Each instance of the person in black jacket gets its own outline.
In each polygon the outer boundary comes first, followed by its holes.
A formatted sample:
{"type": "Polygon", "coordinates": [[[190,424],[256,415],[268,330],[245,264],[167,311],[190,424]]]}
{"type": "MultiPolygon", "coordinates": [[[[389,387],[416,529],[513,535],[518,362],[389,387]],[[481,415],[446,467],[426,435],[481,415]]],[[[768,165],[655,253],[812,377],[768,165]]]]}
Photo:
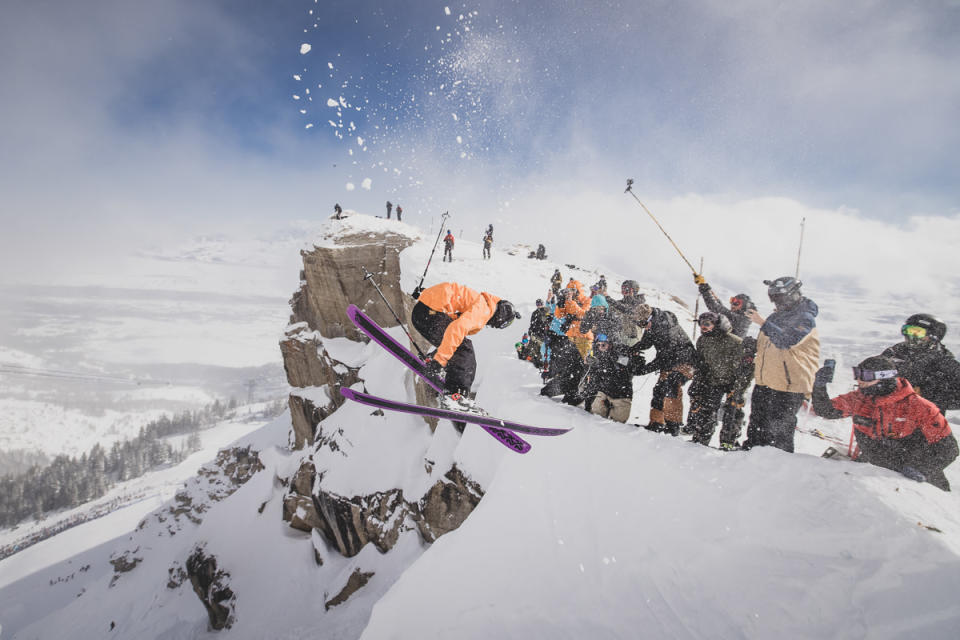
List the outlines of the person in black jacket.
{"type": "Polygon", "coordinates": [[[740,436],[745,420],[744,406],[746,393],[753,381],[754,359],[756,352],[756,339],[746,336],[752,324],[749,315],[758,308],[746,293],[736,294],[729,299],[730,308],[725,307],[701,274],[694,274],[694,280],[707,307],[711,311],[724,317],[729,321],[732,334],[743,340],[743,350],[737,382],[727,395],[720,410],[721,432],[721,446],[735,444],[740,436]]]}
{"type": "Polygon", "coordinates": [[[619,363],[611,343],[606,335],[601,333],[594,339],[593,354],[587,358],[587,368],[582,381],[582,395],[585,399],[585,406],[592,413],[624,424],[630,417],[633,393],[633,374],[627,365],[619,363]]]}
{"type": "Polygon", "coordinates": [[[918,394],[934,403],[943,415],[949,410],[960,409],[960,364],[949,350],[942,343],[947,328],[945,324],[932,315],[923,313],[911,315],[900,329],[905,341],[883,350],[882,356],[892,359],[901,377],[906,378],[918,394]]]}
{"type": "Polygon", "coordinates": [[[696,359],[695,349],[690,339],[680,326],[675,315],[669,311],[653,307],[641,340],[630,350],[631,368],[637,376],[659,371],[659,378],[653,389],[648,430],[678,435],[683,421],[682,386],[692,378],[696,359]],[[656,356],[652,362],[646,364],[642,352],[655,346],[656,356]]]}
{"type": "Polygon", "coordinates": [[[546,307],[542,299],[537,299],[535,308],[531,315],[527,333],[530,337],[531,342],[540,354],[542,359],[545,349],[550,325],[553,317],[550,309],[546,307]]]}

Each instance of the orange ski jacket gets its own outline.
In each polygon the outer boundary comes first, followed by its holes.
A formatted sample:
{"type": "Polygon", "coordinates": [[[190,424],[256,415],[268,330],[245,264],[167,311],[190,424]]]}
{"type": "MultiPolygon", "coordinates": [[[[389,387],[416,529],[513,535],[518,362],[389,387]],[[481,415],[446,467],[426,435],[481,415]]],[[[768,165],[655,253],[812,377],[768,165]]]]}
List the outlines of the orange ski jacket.
{"type": "Polygon", "coordinates": [[[458,283],[444,282],[428,288],[421,293],[419,301],[437,313],[443,313],[454,320],[446,329],[443,339],[433,358],[440,364],[445,366],[456,350],[467,336],[478,333],[494,315],[500,298],[486,292],[479,292],[458,283]]]}

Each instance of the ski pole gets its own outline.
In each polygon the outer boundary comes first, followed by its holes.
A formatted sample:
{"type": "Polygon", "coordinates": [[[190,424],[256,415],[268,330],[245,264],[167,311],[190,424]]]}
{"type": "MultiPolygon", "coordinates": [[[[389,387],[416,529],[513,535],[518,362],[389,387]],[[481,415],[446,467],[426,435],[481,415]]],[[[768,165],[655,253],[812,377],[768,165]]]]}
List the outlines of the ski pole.
{"type": "Polygon", "coordinates": [[[445,223],[446,218],[451,217],[448,211],[442,214],[440,222],[440,229],[434,245],[419,284],[415,288],[413,295],[414,299],[418,299],[421,291],[422,293],[422,287],[424,280],[441,237],[445,223]]]}
{"type": "Polygon", "coordinates": [[[633,179],[628,179],[625,193],[630,193],[651,218],[673,246],[680,256],[686,263],[693,273],[697,273],[693,266],[681,251],[677,245],[659,222],[641,201],[632,190],[633,179]]]}
{"type": "Polygon", "coordinates": [[[799,275],[800,261],[803,241],[805,222],[805,216],[801,222],[800,240],[799,242],[795,278],[799,279],[799,275]]]}
{"type": "MultiPolygon", "coordinates": [[[[695,302],[694,317],[694,325],[692,331],[692,335],[695,339],[698,328],[699,308],[700,294],[698,289],[698,294],[695,302]]],[[[699,273],[702,275],[703,271],[703,266],[704,260],[701,256],[700,269],[699,273]]]]}
{"type": "Polygon", "coordinates": [[[370,281],[393,316],[408,337],[410,341],[422,359],[426,360],[427,357],[414,340],[409,332],[406,328],[403,323],[386,298],[378,285],[373,279],[373,274],[369,273],[365,267],[361,265],[360,268],[364,275],[363,279],[370,281]]]}

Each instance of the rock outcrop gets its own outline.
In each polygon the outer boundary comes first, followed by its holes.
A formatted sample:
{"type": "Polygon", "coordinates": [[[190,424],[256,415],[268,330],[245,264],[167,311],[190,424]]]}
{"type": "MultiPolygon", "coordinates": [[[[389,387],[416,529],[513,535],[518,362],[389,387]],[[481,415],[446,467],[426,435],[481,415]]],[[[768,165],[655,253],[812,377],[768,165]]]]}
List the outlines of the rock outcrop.
{"type": "MultiPolygon", "coordinates": [[[[333,244],[301,252],[303,264],[300,287],[291,300],[292,316],[280,346],[289,385],[300,389],[324,387],[329,390],[354,384],[359,380],[357,370],[335,359],[323,348],[322,339],[342,337],[357,341],[366,339],[347,318],[346,311],[349,304],[355,304],[382,326],[391,327],[397,324],[370,282],[365,279],[363,268],[368,270],[393,309],[407,319],[414,300],[401,291],[399,253],[416,240],[408,236],[391,233],[347,232],[326,238],[333,244]]],[[[328,393],[323,397],[295,392],[290,395],[289,404],[293,421],[292,445],[298,449],[313,444],[317,425],[341,405],[344,400],[336,393],[328,393]]]]}
{"type": "MultiPolygon", "coordinates": [[[[292,424],[291,447],[306,451],[300,467],[292,476],[283,503],[283,517],[293,529],[318,532],[330,547],[346,557],[356,556],[367,543],[384,553],[392,549],[404,531],[416,530],[428,543],[459,527],[483,497],[483,489],[456,467],[433,470],[439,479],[423,495],[405,496],[401,490],[388,487],[368,495],[344,496],[326,488],[314,462],[328,456],[346,456],[338,427],[324,428],[324,421],[344,403],[337,389],[362,382],[363,370],[334,358],[323,344],[325,339],[340,338],[367,341],[346,318],[346,307],[353,302],[383,327],[396,326],[396,322],[370,283],[365,281],[361,266],[374,273],[374,278],[393,309],[407,321],[415,300],[401,291],[399,253],[415,239],[394,233],[350,232],[340,228],[340,235],[328,237],[332,244],[302,252],[304,267],[299,290],[293,295],[291,323],[280,346],[291,391],[289,402],[292,424]]],[[[432,394],[419,384],[415,387],[419,402],[426,402],[432,394]]]]}
{"type": "Polygon", "coordinates": [[[216,558],[209,554],[201,547],[196,547],[186,561],[186,572],[194,591],[207,610],[210,626],[213,630],[220,630],[231,627],[233,621],[236,596],[229,585],[230,574],[218,568],[216,558]]]}

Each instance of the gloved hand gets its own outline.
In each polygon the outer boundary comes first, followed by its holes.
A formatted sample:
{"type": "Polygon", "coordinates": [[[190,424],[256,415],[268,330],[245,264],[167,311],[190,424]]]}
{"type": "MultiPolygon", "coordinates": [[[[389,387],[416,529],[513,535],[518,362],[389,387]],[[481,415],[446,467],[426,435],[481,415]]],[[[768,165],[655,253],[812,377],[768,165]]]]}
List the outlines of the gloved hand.
{"type": "Polygon", "coordinates": [[[428,376],[435,380],[440,381],[444,380],[445,376],[445,368],[431,356],[428,356],[424,364],[428,376]]]}
{"type": "Polygon", "coordinates": [[[821,386],[825,386],[834,380],[835,360],[829,359],[824,362],[824,366],[817,371],[815,375],[814,386],[820,387],[821,386]]]}
{"type": "Polygon", "coordinates": [[[414,299],[418,299],[423,290],[423,288],[419,286],[417,286],[411,294],[414,299]]]}
{"type": "Polygon", "coordinates": [[[705,278],[700,274],[694,273],[693,275],[695,284],[700,285],[706,284],[705,278]]]}
{"type": "Polygon", "coordinates": [[[901,470],[902,475],[908,478],[918,482],[926,482],[926,478],[924,474],[915,468],[910,466],[904,466],[901,470]]]}

